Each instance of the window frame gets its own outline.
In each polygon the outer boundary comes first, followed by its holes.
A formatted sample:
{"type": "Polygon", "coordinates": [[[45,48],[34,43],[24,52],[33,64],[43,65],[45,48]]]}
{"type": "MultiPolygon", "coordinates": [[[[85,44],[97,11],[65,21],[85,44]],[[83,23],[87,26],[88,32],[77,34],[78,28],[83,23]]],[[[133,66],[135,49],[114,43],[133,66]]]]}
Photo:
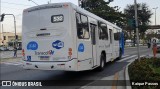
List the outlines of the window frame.
{"type": "Polygon", "coordinates": [[[99,40],[108,40],[109,36],[108,33],[108,29],[107,24],[101,21],[98,21],[98,30],[99,36],[99,40]],[[101,23],[106,25],[106,29],[105,30],[101,28],[103,27],[100,26],[101,23]],[[105,38],[101,38],[101,33],[106,34],[105,35],[105,38]],[[103,32],[101,32],[101,31],[102,31],[103,32]]]}
{"type": "Polygon", "coordinates": [[[114,39],[115,41],[119,41],[120,39],[120,30],[116,28],[113,29],[117,32],[114,32],[114,39]],[[116,34],[116,35],[115,36],[115,34],[116,34]]]}
{"type": "MultiPolygon", "coordinates": [[[[90,39],[90,32],[89,27],[89,23],[87,15],[82,14],[82,13],[77,12],[75,13],[76,19],[76,23],[77,35],[78,40],[79,39],[90,39]],[[82,15],[87,18],[87,25],[88,31],[86,29],[84,30],[88,32],[88,36],[89,37],[85,38],[85,36],[81,38],[80,37],[78,34],[78,29],[81,28],[81,30],[85,28],[83,26],[82,28],[83,22],[82,24],[83,20],[82,22],[82,16],[81,18],[82,15]],[[80,17],[78,18],[80,18],[81,26],[79,28],[78,26],[77,19],[77,15],[78,13],[80,17]]],[[[83,34],[84,34],[84,33],[83,32],[83,34]]]]}

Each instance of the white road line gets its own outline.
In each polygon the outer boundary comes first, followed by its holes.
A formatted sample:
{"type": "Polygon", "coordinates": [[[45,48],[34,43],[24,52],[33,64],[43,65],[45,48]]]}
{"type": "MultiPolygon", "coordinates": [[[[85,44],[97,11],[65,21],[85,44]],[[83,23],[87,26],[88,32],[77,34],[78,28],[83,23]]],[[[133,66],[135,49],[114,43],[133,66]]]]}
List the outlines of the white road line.
{"type": "Polygon", "coordinates": [[[20,62],[5,62],[2,64],[11,65],[22,65],[22,63],[20,62]]]}
{"type": "Polygon", "coordinates": [[[123,58],[128,57],[130,55],[125,55],[123,56],[121,57],[123,58]]]}
{"type": "Polygon", "coordinates": [[[137,56],[138,55],[133,55],[128,57],[127,57],[123,59],[117,61],[117,62],[121,62],[126,60],[137,56]]]}

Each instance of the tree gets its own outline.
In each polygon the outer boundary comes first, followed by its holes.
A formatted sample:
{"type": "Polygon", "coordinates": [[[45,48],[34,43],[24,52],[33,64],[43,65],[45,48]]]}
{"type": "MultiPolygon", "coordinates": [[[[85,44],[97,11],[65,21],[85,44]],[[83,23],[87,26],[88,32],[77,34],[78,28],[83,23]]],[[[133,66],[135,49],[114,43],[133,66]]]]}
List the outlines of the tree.
{"type": "MultiPolygon", "coordinates": [[[[149,19],[151,18],[152,14],[151,10],[150,10],[148,5],[145,3],[141,3],[140,5],[140,3],[136,5],[138,6],[136,7],[141,8],[141,9],[142,10],[138,9],[138,26],[141,40],[142,39],[144,39],[145,32],[148,28],[146,27],[149,25],[150,21],[149,19]]],[[[124,14],[126,15],[126,19],[128,20],[133,19],[135,19],[134,16],[135,18],[135,14],[134,5],[127,5],[127,6],[124,10],[124,14]]],[[[128,26],[131,30],[135,30],[135,28],[130,28],[132,27],[128,25],[128,26]]]]}
{"type": "Polygon", "coordinates": [[[118,26],[123,28],[124,27],[125,17],[124,19],[125,15],[121,12],[120,13],[119,8],[118,6],[112,7],[108,6],[109,2],[105,2],[104,0],[85,0],[82,6],[82,8],[86,9],[87,10],[92,13],[93,13],[102,18],[108,21],[117,25],[118,25],[118,26]]]}

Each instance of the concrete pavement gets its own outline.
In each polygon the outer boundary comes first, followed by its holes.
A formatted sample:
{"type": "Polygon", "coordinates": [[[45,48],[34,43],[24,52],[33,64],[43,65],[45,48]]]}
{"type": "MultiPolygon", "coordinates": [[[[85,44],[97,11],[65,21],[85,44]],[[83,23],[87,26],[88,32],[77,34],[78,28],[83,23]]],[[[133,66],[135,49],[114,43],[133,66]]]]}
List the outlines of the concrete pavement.
{"type": "MultiPolygon", "coordinates": [[[[14,52],[12,51],[0,51],[0,56],[1,60],[3,58],[13,58],[14,54],[14,52]]],[[[17,53],[17,57],[22,57],[21,52],[21,50],[18,50],[17,53]]]]}

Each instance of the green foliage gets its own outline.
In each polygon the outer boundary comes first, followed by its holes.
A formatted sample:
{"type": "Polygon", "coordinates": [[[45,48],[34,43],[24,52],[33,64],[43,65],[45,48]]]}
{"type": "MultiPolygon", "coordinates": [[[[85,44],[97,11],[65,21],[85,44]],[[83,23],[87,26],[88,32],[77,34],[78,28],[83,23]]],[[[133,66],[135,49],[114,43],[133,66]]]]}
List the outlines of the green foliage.
{"type": "MultiPolygon", "coordinates": [[[[145,3],[143,3],[139,4],[141,3],[137,4],[137,8],[143,8],[141,9],[142,10],[138,9],[138,15],[137,13],[138,17],[138,25],[139,31],[141,34],[141,38],[143,38],[146,30],[148,29],[147,26],[147,24],[148,26],[150,22],[149,18],[150,19],[152,15],[153,14],[149,8],[149,6],[145,3]]],[[[127,5],[127,6],[124,10],[124,14],[126,15],[126,19],[134,19],[135,15],[134,5],[127,5]]],[[[133,28],[128,24],[129,29],[133,30],[136,28],[133,28]]]]}
{"type": "MultiPolygon", "coordinates": [[[[130,80],[133,81],[142,81],[140,82],[150,81],[154,82],[155,81],[159,81],[160,79],[160,72],[158,73],[159,72],[155,72],[155,68],[160,68],[160,58],[141,58],[140,61],[136,60],[129,66],[129,72],[130,80]]],[[[132,86],[133,89],[160,89],[160,86],[132,86]]]]}
{"type": "Polygon", "coordinates": [[[131,77],[131,80],[138,80],[136,79],[141,80],[146,80],[149,76],[150,75],[154,74],[153,73],[153,71],[146,62],[147,61],[143,59],[139,62],[137,59],[133,64],[131,64],[129,68],[129,72],[131,77]]]}
{"type": "Polygon", "coordinates": [[[152,67],[159,68],[160,68],[160,58],[158,59],[159,58],[155,59],[152,60],[154,60],[152,65],[154,66],[152,67]]]}
{"type": "Polygon", "coordinates": [[[115,24],[123,28],[125,24],[124,22],[126,21],[125,19],[125,15],[121,12],[118,10],[121,9],[117,6],[113,7],[108,6],[109,3],[104,1],[105,0],[86,0],[85,3],[84,7],[81,7],[87,10],[92,13],[93,13],[102,18],[112,23],[117,23],[115,24]]]}

